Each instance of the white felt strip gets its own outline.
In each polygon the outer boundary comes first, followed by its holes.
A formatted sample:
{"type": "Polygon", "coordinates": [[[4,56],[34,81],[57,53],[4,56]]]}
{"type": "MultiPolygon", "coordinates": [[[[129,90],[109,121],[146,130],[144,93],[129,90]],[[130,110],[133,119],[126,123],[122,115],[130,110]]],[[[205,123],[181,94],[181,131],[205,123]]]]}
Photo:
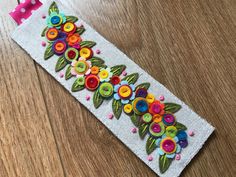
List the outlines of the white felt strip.
{"type": "MultiPolygon", "coordinates": [[[[148,74],[112,44],[105,39],[93,29],[83,21],[78,20],[84,24],[86,31],[82,36],[83,40],[91,40],[96,42],[98,44],[93,48],[99,49],[103,52],[98,56],[105,60],[106,65],[110,66],[121,64],[125,64],[127,67],[126,71],[131,74],[137,72],[141,75],[140,76],[136,85],[145,82],[150,82],[151,84],[149,92],[154,94],[157,98],[161,95],[165,95],[165,101],[179,104],[183,107],[180,111],[176,113],[177,120],[187,126],[189,130],[193,130],[196,136],[188,138],[189,144],[181,153],[181,161],[174,160],[168,170],[163,174],[159,173],[158,160],[159,156],[156,150],[152,153],[153,161],[148,161],[145,147],[146,139],[142,140],[140,139],[138,134],[132,134],[130,131],[133,126],[130,120],[130,118],[123,113],[119,120],[113,119],[111,120],[107,118],[107,115],[112,112],[111,99],[110,101],[106,101],[97,109],[94,108],[92,101],[86,101],[86,95],[90,94],[92,97],[93,93],[85,89],[85,90],[75,93],[71,92],[71,87],[75,79],[75,77],[67,81],[64,78],[60,78],[58,73],[55,72],[55,67],[58,56],[54,56],[48,60],[44,60],[44,52],[46,48],[41,46],[41,42],[46,39],[41,37],[41,33],[46,25],[45,19],[42,19],[42,15],[47,15],[49,6],[53,1],[47,1],[28,19],[24,23],[17,27],[12,34],[12,38],[39,64],[61,84],[81,103],[86,107],[129,148],[145,163],[157,174],[162,177],[174,177],[179,176],[183,169],[198,152],[202,147],[204,143],[213,131],[214,129],[210,124],[200,117],[162,85],[148,74]]],[[[78,16],[72,10],[68,10],[65,6],[58,1],[56,1],[60,10],[67,15],[71,15],[78,16]]]]}

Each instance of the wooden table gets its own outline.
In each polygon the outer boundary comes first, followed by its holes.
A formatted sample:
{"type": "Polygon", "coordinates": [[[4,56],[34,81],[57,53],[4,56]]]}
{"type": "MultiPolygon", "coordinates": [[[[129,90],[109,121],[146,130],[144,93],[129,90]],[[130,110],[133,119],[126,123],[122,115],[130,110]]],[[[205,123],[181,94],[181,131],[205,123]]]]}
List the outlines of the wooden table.
{"type": "MultiPolygon", "coordinates": [[[[156,79],[163,84],[199,114],[204,117],[215,126],[216,130],[204,147],[184,171],[182,176],[188,177],[197,176],[212,177],[235,176],[236,152],[236,71],[236,0],[190,0],[186,1],[168,0],[116,0],[71,0],[67,3],[82,17],[100,33],[117,46],[156,79]]],[[[7,13],[17,5],[16,0],[0,1],[1,12],[0,23],[0,133],[0,177],[63,177],[91,177],[95,176],[104,177],[132,177],[155,176],[155,174],[129,150],[107,129],[36,63],[9,37],[16,25],[10,19],[7,13]]]]}

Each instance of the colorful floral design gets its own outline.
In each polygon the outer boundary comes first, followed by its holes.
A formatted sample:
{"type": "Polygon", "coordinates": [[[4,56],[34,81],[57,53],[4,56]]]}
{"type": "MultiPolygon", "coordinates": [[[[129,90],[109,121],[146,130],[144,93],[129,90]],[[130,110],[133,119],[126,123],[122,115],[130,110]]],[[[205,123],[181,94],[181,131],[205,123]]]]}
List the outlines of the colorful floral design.
{"type": "MultiPolygon", "coordinates": [[[[76,77],[71,90],[75,92],[85,89],[90,91],[94,91],[93,99],[93,103],[96,109],[107,99],[112,99],[112,108],[114,117],[118,119],[122,116],[122,111],[128,115],[138,131],[140,138],[143,139],[147,136],[146,149],[147,154],[150,155],[156,148],[159,155],[159,164],[160,172],[164,173],[169,167],[174,158],[180,159],[180,154],[182,149],[187,147],[188,143],[188,137],[185,131],[187,128],[182,124],[178,122],[176,117],[174,114],[181,109],[180,105],[173,103],[165,103],[163,95],[159,96],[159,101],[153,94],[148,92],[148,88],[150,87],[150,83],[144,83],[134,86],[139,77],[139,73],[127,74],[125,65],[117,65],[109,68],[104,64],[104,60],[94,55],[92,48],[96,43],[92,41],[84,41],[81,36],[85,30],[83,26],[76,26],[77,17],[71,16],[66,16],[60,12],[55,2],[49,7],[49,15],[47,18],[47,26],[42,33],[43,38],[45,36],[48,41],[48,45],[44,55],[45,60],[50,58],[55,55],[59,57],[56,66],[55,71],[58,72],[66,67],[65,72],[65,79],[67,80],[73,77],[76,77]]],[[[101,50],[97,49],[95,53],[99,54],[101,50]]]]}
{"type": "Polygon", "coordinates": [[[64,14],[62,13],[52,12],[47,18],[47,26],[50,28],[57,27],[55,28],[60,28],[60,24],[61,25],[66,22],[66,18],[64,14]]]}
{"type": "Polygon", "coordinates": [[[91,69],[92,65],[90,61],[86,61],[86,59],[85,59],[81,57],[80,57],[78,61],[76,60],[74,60],[71,64],[72,68],[71,69],[71,74],[77,77],[84,77],[85,75],[89,75],[91,73],[91,69]]]}
{"type": "Polygon", "coordinates": [[[114,86],[114,93],[115,91],[114,98],[116,100],[121,100],[122,105],[123,104],[126,104],[133,100],[135,97],[135,92],[134,94],[135,86],[132,84],[130,84],[126,81],[122,81],[121,83],[114,86]]]}
{"type": "Polygon", "coordinates": [[[161,155],[166,155],[167,158],[173,159],[175,156],[177,154],[181,152],[181,147],[178,143],[178,138],[176,137],[174,138],[163,136],[162,139],[158,139],[158,141],[156,143],[157,147],[158,145],[158,150],[157,150],[160,155],[163,156],[161,155]]]}
{"type": "Polygon", "coordinates": [[[110,68],[103,68],[101,69],[100,70],[100,71],[98,75],[100,79],[101,82],[106,82],[104,81],[108,82],[112,76],[114,74],[112,73],[110,68]]]}

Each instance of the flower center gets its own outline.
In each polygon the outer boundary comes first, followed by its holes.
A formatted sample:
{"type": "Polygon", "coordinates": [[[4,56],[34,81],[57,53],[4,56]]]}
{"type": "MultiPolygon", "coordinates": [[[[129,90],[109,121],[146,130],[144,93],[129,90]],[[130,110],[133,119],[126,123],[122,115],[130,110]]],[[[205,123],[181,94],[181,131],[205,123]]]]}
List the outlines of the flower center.
{"type": "Polygon", "coordinates": [[[102,94],[100,95],[106,98],[110,97],[113,93],[113,85],[109,83],[105,83],[101,84],[101,85],[99,89],[99,93],[102,94]]]}
{"type": "Polygon", "coordinates": [[[168,126],[175,124],[175,117],[171,114],[165,114],[163,117],[163,123],[167,125],[168,126]]]}
{"type": "Polygon", "coordinates": [[[51,23],[54,25],[58,24],[59,22],[60,24],[61,18],[58,16],[53,16],[51,19],[51,23]]]}
{"type": "Polygon", "coordinates": [[[147,123],[151,122],[152,118],[152,115],[150,113],[146,113],[142,116],[142,120],[146,123],[147,123]]]}
{"type": "Polygon", "coordinates": [[[120,83],[120,79],[119,76],[113,76],[110,80],[110,82],[114,85],[116,85],[120,83]]]}
{"type": "Polygon", "coordinates": [[[73,23],[69,22],[68,22],[64,24],[64,28],[62,29],[66,32],[70,32],[73,31],[75,27],[73,23]]]}
{"type": "Polygon", "coordinates": [[[174,117],[171,115],[166,115],[164,118],[167,123],[172,123],[174,121],[174,117]]]}
{"type": "Polygon", "coordinates": [[[155,137],[161,137],[165,132],[165,127],[163,123],[162,122],[156,123],[157,122],[152,122],[150,125],[149,130],[150,134],[155,137]]]}
{"type": "Polygon", "coordinates": [[[128,114],[132,112],[132,105],[130,104],[126,104],[124,107],[124,112],[128,114]]]}
{"type": "Polygon", "coordinates": [[[168,154],[171,154],[175,152],[176,150],[176,144],[174,140],[170,138],[165,138],[167,139],[162,140],[161,145],[161,147],[164,152],[168,154]]]}
{"type": "Polygon", "coordinates": [[[161,130],[161,128],[159,124],[156,123],[152,125],[152,129],[154,133],[159,133],[161,130]]]}
{"type": "Polygon", "coordinates": [[[99,85],[99,78],[97,76],[93,75],[90,75],[86,77],[86,83],[85,81],[86,87],[87,88],[90,90],[95,90],[99,85]]]}
{"type": "Polygon", "coordinates": [[[86,62],[84,61],[78,61],[76,65],[75,69],[78,74],[82,74],[86,73],[87,69],[88,71],[88,66],[86,62]]]}
{"type": "Polygon", "coordinates": [[[119,88],[118,92],[119,96],[123,99],[129,99],[130,98],[132,94],[132,90],[130,86],[128,85],[123,85],[119,88]]]}
{"type": "Polygon", "coordinates": [[[160,105],[156,104],[154,104],[152,108],[153,112],[157,114],[161,111],[160,105]]]}
{"type": "Polygon", "coordinates": [[[74,48],[68,48],[65,53],[65,59],[70,63],[74,60],[76,60],[78,58],[79,54],[78,50],[74,48]]]}
{"type": "Polygon", "coordinates": [[[55,46],[55,47],[58,51],[62,51],[64,48],[64,47],[63,43],[57,43],[55,46]]]}
{"type": "Polygon", "coordinates": [[[80,56],[86,59],[92,58],[91,57],[93,53],[91,49],[86,47],[82,47],[84,48],[81,48],[80,52],[80,56]]]}
{"type": "Polygon", "coordinates": [[[46,35],[49,40],[53,40],[57,38],[59,34],[58,30],[54,28],[50,28],[47,32],[46,35]]]}
{"type": "Polygon", "coordinates": [[[70,42],[75,43],[77,41],[77,37],[73,36],[72,36],[69,38],[70,42]]]}
{"type": "Polygon", "coordinates": [[[144,113],[148,110],[148,105],[146,101],[144,100],[139,100],[136,104],[136,108],[139,112],[144,113]]]}
{"type": "Polygon", "coordinates": [[[101,71],[99,75],[101,77],[99,78],[106,79],[109,75],[108,71],[104,70],[102,71],[101,71]]]}
{"type": "Polygon", "coordinates": [[[74,59],[76,55],[75,51],[71,50],[68,52],[68,56],[70,59],[74,59]]]}

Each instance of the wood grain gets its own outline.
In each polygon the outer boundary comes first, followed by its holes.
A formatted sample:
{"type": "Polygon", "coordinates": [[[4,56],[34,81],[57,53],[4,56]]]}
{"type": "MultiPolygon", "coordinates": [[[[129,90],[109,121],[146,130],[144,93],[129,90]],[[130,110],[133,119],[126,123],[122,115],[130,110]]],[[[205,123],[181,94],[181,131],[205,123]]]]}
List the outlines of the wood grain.
{"type": "Polygon", "coordinates": [[[10,32],[15,28],[15,24],[10,19],[8,12],[16,5],[16,1],[9,0],[7,3],[1,1],[1,7],[4,7],[4,11],[1,11],[0,24],[0,36],[1,40],[0,47],[0,56],[1,60],[0,69],[0,88],[1,92],[0,103],[0,172],[0,176],[5,177],[21,176],[28,177],[38,176],[36,177],[45,176],[54,177],[63,176],[63,170],[56,144],[50,124],[48,115],[39,81],[33,60],[10,39],[10,32]]]}
{"type": "MultiPolygon", "coordinates": [[[[204,117],[215,126],[216,130],[204,147],[186,169],[182,176],[231,177],[236,173],[236,131],[235,127],[236,121],[236,71],[236,0],[191,0],[187,1],[155,0],[144,1],[140,0],[121,1],[109,0],[82,0],[78,1],[74,0],[66,1],[68,6],[74,9],[77,13],[100,33],[117,46],[150,74],[196,111],[200,115],[204,117]]],[[[15,28],[6,13],[17,4],[12,0],[5,2],[0,2],[1,7],[7,7],[1,13],[1,38],[0,49],[1,53],[0,68],[1,79],[0,116],[0,176],[6,177],[23,176],[66,176],[70,177],[91,176],[100,176],[105,177],[116,176],[120,177],[135,176],[154,176],[156,175],[117,139],[90,113],[72,97],[51,77],[40,67],[34,63],[26,53],[9,38],[9,33],[15,28]]]]}

